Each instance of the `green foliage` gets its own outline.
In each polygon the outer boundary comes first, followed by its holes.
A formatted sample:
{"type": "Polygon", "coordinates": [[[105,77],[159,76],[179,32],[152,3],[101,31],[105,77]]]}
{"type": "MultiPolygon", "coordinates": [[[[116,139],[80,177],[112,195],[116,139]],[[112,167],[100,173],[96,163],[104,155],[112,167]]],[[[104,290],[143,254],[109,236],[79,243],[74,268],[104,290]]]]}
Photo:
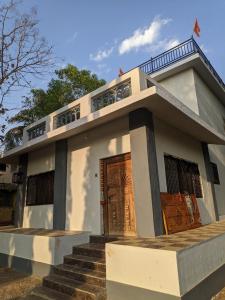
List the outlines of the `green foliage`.
{"type": "Polygon", "coordinates": [[[98,79],[97,75],[93,74],[87,70],[78,70],[78,68],[70,64],[66,67],[55,71],[56,75],[56,79],[52,79],[49,83],[46,92],[42,89],[32,89],[29,96],[24,98],[22,110],[8,120],[10,124],[15,123],[21,125],[8,131],[5,136],[4,144],[7,149],[17,146],[22,141],[22,129],[32,123],[45,116],[92,91],[105,84],[105,80],[101,79],[98,79]],[[21,130],[15,130],[19,128],[21,130]]]}

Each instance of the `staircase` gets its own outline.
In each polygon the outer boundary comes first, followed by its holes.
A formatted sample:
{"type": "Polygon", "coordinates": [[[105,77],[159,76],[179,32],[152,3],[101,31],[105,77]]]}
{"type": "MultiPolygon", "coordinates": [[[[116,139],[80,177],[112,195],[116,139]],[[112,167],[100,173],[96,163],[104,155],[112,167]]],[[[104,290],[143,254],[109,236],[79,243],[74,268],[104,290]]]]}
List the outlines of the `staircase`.
{"type": "Polygon", "coordinates": [[[64,257],[64,264],[53,267],[53,272],[48,276],[44,278],[42,286],[33,290],[31,294],[25,297],[24,299],[29,300],[71,300],[77,299],[82,300],[106,300],[106,275],[105,252],[105,243],[117,240],[117,238],[101,236],[90,236],[90,243],[73,247],[73,254],[64,257]]]}

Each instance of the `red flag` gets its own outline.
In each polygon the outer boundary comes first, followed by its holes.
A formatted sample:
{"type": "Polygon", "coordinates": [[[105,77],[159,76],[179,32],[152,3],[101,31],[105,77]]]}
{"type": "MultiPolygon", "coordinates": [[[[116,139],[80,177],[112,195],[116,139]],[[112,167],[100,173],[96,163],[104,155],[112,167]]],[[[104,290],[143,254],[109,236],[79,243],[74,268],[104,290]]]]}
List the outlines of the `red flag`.
{"type": "Polygon", "coordinates": [[[119,74],[118,75],[119,77],[125,74],[121,68],[119,70],[119,74]]]}
{"type": "Polygon", "coordinates": [[[200,26],[199,26],[197,18],[196,18],[193,30],[195,34],[199,37],[200,37],[200,26]]]}

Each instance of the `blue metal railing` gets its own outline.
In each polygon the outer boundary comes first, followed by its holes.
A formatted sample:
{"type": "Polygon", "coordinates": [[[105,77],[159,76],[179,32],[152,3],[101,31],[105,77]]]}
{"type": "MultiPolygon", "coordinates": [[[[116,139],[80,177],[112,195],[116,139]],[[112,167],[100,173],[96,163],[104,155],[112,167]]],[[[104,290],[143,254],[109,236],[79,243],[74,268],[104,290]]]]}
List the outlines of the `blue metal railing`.
{"type": "Polygon", "coordinates": [[[149,60],[145,62],[138,66],[142,71],[148,74],[151,74],[165,68],[174,63],[183,59],[196,53],[200,53],[199,54],[218,81],[222,86],[225,90],[225,84],[203,52],[200,47],[194,39],[193,37],[180,44],[149,60]]]}

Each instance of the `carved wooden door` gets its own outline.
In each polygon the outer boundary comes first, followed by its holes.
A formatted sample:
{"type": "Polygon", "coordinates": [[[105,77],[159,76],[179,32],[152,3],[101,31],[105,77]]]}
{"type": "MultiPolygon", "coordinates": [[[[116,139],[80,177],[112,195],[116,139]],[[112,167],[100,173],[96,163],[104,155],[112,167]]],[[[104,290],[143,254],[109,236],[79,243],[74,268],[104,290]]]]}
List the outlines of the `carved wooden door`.
{"type": "Polygon", "coordinates": [[[105,201],[105,214],[104,218],[105,226],[105,233],[112,235],[135,235],[136,231],[135,211],[134,202],[132,176],[131,158],[130,154],[125,154],[108,159],[104,160],[104,170],[103,174],[104,178],[103,185],[103,189],[105,201]]]}

